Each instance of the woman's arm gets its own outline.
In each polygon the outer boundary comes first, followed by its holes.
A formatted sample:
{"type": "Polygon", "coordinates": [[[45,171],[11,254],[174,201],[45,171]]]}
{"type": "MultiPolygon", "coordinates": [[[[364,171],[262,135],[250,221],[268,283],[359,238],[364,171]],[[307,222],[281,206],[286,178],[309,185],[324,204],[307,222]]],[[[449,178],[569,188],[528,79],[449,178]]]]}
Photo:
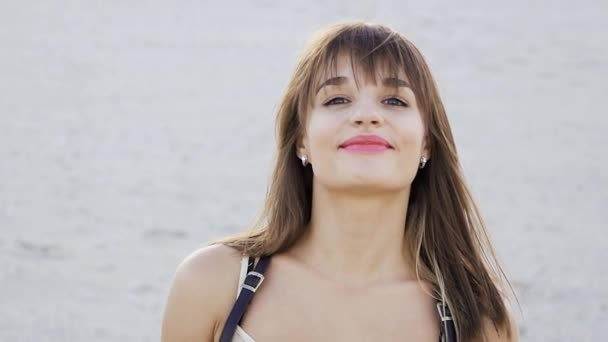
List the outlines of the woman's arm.
{"type": "Polygon", "coordinates": [[[217,334],[235,299],[238,280],[239,264],[240,257],[236,251],[228,247],[222,246],[209,246],[196,251],[186,258],[178,267],[170,288],[163,317],[161,337],[161,342],[173,342],[214,341],[217,334]]]}

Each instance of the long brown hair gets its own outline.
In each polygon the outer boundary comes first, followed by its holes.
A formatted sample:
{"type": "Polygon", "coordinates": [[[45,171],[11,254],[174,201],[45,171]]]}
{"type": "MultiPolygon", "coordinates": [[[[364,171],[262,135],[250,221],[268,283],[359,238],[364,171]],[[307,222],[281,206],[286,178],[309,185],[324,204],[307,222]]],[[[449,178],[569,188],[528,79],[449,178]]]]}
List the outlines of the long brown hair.
{"type": "Polygon", "coordinates": [[[305,132],[306,116],[312,104],[314,92],[322,77],[335,72],[338,54],[349,53],[354,71],[375,79],[379,67],[386,68],[394,75],[404,70],[414,93],[425,124],[427,144],[430,148],[431,157],[424,168],[419,170],[411,185],[406,221],[405,238],[414,254],[417,278],[433,285],[434,292],[432,296],[447,303],[455,321],[459,340],[469,340],[481,335],[484,319],[489,319],[497,329],[501,328],[510,333],[511,325],[505,303],[504,286],[508,282],[486,233],[484,223],[464,180],[450,126],[434,80],[420,51],[402,35],[385,26],[365,23],[348,23],[332,26],[318,33],[303,52],[278,108],[276,120],[277,150],[274,168],[263,211],[251,231],[215,242],[234,247],[244,254],[256,257],[281,252],[291,247],[304,233],[311,216],[312,186],[313,168],[302,166],[296,154],[296,142],[305,132]]]}

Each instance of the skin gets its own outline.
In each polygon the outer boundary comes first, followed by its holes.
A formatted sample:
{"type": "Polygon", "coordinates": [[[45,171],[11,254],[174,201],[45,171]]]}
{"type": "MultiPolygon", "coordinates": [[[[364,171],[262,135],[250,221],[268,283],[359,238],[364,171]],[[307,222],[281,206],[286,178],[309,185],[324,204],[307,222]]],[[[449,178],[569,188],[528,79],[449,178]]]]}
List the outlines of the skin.
{"type": "MultiPolygon", "coordinates": [[[[415,280],[415,271],[407,258],[408,252],[403,240],[410,186],[416,174],[421,157],[429,158],[429,152],[424,146],[424,125],[413,91],[407,86],[396,88],[383,86],[381,74],[376,85],[372,80],[363,80],[357,89],[351,65],[347,58],[338,58],[337,75],[346,78],[342,84],[324,86],[316,95],[313,107],[308,116],[306,132],[299,145],[298,156],[306,155],[312,166],[314,174],[313,185],[312,215],[308,234],[293,252],[302,259],[315,264],[319,272],[334,277],[336,281],[362,286],[397,279],[415,280]],[[353,153],[339,146],[346,140],[359,134],[371,134],[382,136],[393,147],[381,153],[353,153]]],[[[403,74],[398,77],[406,83],[408,78],[403,74]]]]}
{"type": "MultiPolygon", "coordinates": [[[[439,324],[429,285],[417,281],[413,264],[403,240],[410,185],[416,174],[421,157],[431,158],[424,142],[425,127],[413,93],[409,87],[383,87],[381,74],[377,85],[365,79],[356,87],[351,66],[347,58],[339,58],[337,76],[345,77],[344,82],[325,86],[317,93],[306,122],[306,133],[298,143],[297,156],[306,155],[314,171],[314,185],[311,222],[306,235],[291,249],[273,257],[264,282],[248,309],[241,326],[258,342],[291,341],[438,341],[439,324]],[[376,134],[386,139],[394,147],[382,153],[352,153],[340,148],[341,142],[358,134],[376,134]]],[[[162,342],[217,341],[236,296],[241,257],[237,251],[225,246],[210,246],[197,251],[184,260],[178,269],[169,294],[162,327],[162,342]]],[[[489,341],[508,341],[494,332],[489,341]]],[[[407,75],[399,75],[400,79],[407,82],[407,75]]]]}

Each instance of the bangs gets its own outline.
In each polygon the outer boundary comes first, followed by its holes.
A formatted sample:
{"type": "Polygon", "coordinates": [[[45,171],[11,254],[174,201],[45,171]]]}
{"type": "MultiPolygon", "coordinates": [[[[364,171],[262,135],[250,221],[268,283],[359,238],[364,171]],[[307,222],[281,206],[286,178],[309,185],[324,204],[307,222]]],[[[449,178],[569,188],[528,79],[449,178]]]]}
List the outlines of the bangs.
{"type": "Polygon", "coordinates": [[[338,26],[335,32],[325,32],[324,39],[313,44],[312,50],[316,52],[311,57],[309,67],[311,68],[302,93],[303,97],[300,103],[300,113],[305,113],[312,107],[315,95],[320,84],[325,80],[337,76],[338,60],[345,57],[351,65],[357,88],[363,83],[370,82],[376,85],[379,78],[401,78],[408,82],[417,96],[417,83],[419,72],[416,67],[416,58],[411,50],[413,46],[399,34],[385,27],[361,23],[345,27],[338,26]]]}

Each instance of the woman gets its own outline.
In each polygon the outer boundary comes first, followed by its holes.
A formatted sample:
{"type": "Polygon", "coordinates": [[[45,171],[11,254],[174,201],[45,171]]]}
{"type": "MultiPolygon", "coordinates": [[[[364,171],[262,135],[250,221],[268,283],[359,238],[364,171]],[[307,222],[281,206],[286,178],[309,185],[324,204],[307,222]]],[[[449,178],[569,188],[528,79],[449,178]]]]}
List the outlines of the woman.
{"type": "Polygon", "coordinates": [[[253,231],[217,242],[193,253],[179,266],[172,285],[164,315],[162,338],[163,342],[193,341],[457,341],[516,341],[518,331],[507,307],[504,276],[485,233],[484,225],[463,178],[448,120],[428,66],[415,46],[401,35],[384,26],[359,23],[335,25],[319,33],[306,48],[285,93],[277,114],[278,148],[274,171],[263,214],[253,231]]]}

